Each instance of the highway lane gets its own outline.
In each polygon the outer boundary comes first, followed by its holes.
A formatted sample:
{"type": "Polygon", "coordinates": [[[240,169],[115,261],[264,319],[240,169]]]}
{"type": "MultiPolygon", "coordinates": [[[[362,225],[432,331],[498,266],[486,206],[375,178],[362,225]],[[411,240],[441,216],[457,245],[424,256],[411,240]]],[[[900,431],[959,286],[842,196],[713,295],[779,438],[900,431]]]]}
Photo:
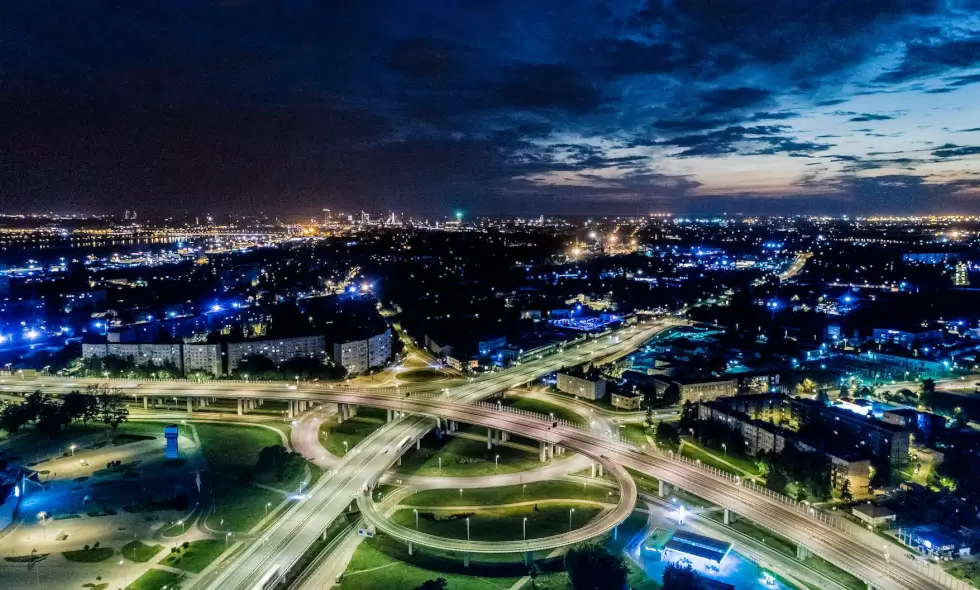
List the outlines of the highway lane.
{"type": "MultiPolygon", "coordinates": [[[[244,567],[227,568],[221,576],[206,586],[210,589],[246,589],[251,587],[265,571],[260,564],[267,568],[274,564],[286,567],[298,560],[320,532],[338,517],[360,489],[364,482],[377,481],[397,457],[391,448],[405,437],[420,438],[431,426],[431,419],[412,417],[386,425],[364,440],[345,456],[335,472],[326,476],[310,492],[310,500],[291,511],[267,532],[268,543],[253,545],[237,559],[244,567]]],[[[559,354],[526,363],[507,371],[503,371],[456,388],[443,397],[464,401],[475,401],[541,376],[561,366],[589,359],[613,358],[626,354],[669,325],[658,321],[645,329],[633,329],[622,337],[589,342],[559,354]]],[[[283,391],[285,398],[315,399],[340,403],[355,403],[358,398],[353,392],[320,388],[302,388],[283,391]]],[[[379,407],[402,411],[409,397],[374,394],[386,402],[379,407]]]]}
{"type": "Polygon", "coordinates": [[[357,501],[363,518],[380,530],[396,538],[422,546],[464,553],[519,553],[549,550],[589,540],[611,531],[625,520],[633,510],[637,497],[637,488],[635,482],[621,466],[610,460],[594,457],[614,478],[619,489],[619,500],[613,509],[590,521],[584,526],[567,533],[545,537],[511,541],[471,541],[447,538],[424,533],[388,520],[381,509],[374,501],[370,492],[359,494],[357,501]]]}
{"type": "MultiPolygon", "coordinates": [[[[879,588],[886,590],[943,588],[943,586],[901,559],[889,560],[878,549],[882,542],[880,538],[858,527],[850,528],[845,532],[809,516],[795,503],[785,503],[747,488],[729,478],[709,473],[691,464],[657,454],[643,453],[624,443],[595,436],[591,433],[565,427],[550,428],[550,421],[484,407],[454,403],[440,399],[397,400],[362,394],[358,398],[362,404],[398,408],[408,412],[443,416],[463,422],[497,428],[558,444],[577,452],[603,455],[620,464],[666,481],[716,504],[726,507],[795,542],[879,588]]],[[[355,403],[353,396],[346,401],[355,403]]]]}

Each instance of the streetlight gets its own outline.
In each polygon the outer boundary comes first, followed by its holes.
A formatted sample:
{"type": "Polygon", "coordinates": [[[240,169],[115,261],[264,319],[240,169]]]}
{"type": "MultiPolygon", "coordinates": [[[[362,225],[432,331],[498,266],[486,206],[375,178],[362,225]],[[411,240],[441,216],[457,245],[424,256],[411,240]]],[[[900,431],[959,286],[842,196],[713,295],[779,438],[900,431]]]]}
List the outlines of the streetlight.
{"type": "Polygon", "coordinates": [[[726,458],[727,456],[727,447],[725,443],[722,443],[721,445],[723,449],[725,456],[726,458]]]}
{"type": "Polygon", "coordinates": [[[528,518],[524,516],[523,521],[523,540],[527,541],[526,540],[526,525],[528,518]]]}
{"type": "Polygon", "coordinates": [[[528,484],[522,484],[522,499],[524,499],[526,490],[526,485],[528,484]]]}
{"type": "Polygon", "coordinates": [[[74,457],[74,453],[77,445],[73,443],[70,446],[71,456],[74,457]]]}
{"type": "Polygon", "coordinates": [[[416,530],[419,530],[419,520],[418,509],[413,509],[413,510],[415,517],[416,530]]]}
{"type": "Polygon", "coordinates": [[[344,449],[345,447],[345,452],[344,454],[346,455],[348,451],[348,443],[347,441],[343,441],[344,449]]]}
{"type": "Polygon", "coordinates": [[[463,489],[461,488],[460,487],[459,492],[460,497],[462,500],[462,497],[463,489]]]}
{"type": "Polygon", "coordinates": [[[572,515],[576,509],[572,508],[569,512],[569,529],[570,533],[572,529],[572,515]]]}
{"type": "Polygon", "coordinates": [[[231,532],[227,532],[225,536],[226,544],[226,550],[228,549],[229,543],[229,538],[232,534],[231,532]]]}
{"type": "Polygon", "coordinates": [[[466,519],[467,539],[468,543],[470,540],[470,519],[468,516],[466,519]]]}
{"type": "Polygon", "coordinates": [[[499,455],[496,455],[495,458],[495,470],[497,470],[499,466],[499,455]]]}
{"type": "Polygon", "coordinates": [[[267,517],[268,516],[268,512],[271,505],[271,502],[267,502],[265,508],[265,512],[267,517]]]}

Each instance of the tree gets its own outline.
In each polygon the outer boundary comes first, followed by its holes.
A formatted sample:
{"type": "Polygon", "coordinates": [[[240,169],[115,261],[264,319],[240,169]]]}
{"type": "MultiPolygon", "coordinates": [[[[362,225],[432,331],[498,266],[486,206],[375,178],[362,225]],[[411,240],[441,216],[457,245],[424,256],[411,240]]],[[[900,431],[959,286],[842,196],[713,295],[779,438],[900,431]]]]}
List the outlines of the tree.
{"type": "Polygon", "coordinates": [[[797,490],[796,497],[796,502],[804,502],[808,497],[806,490],[803,486],[799,486],[797,490]]]}
{"type": "Polygon", "coordinates": [[[766,481],[766,487],[771,490],[780,493],[784,493],[785,489],[789,482],[787,475],[781,467],[777,465],[770,465],[766,481]]]}
{"type": "Polygon", "coordinates": [[[815,382],[808,378],[804,378],[800,383],[796,385],[796,393],[803,395],[812,395],[816,393],[817,388],[815,382]]]}
{"type": "Polygon", "coordinates": [[[653,427],[653,408],[651,404],[647,402],[646,409],[645,420],[648,428],[653,427]]]}
{"type": "Polygon", "coordinates": [[[662,421],[657,426],[654,437],[658,445],[664,446],[672,448],[677,448],[680,444],[680,437],[676,427],[672,424],[662,421]]]}
{"type": "Polygon", "coordinates": [[[704,590],[705,586],[699,573],[695,571],[690,563],[683,565],[677,562],[672,562],[667,565],[663,572],[663,579],[662,590],[704,590]]]}
{"type": "Polygon", "coordinates": [[[529,566],[528,571],[528,576],[530,579],[532,588],[537,588],[536,581],[541,573],[540,567],[535,563],[534,563],[529,566]]]}
{"type": "Polygon", "coordinates": [[[850,488],[850,479],[846,477],[840,491],[840,499],[845,503],[849,503],[853,500],[853,496],[852,492],[850,488]]]}
{"type": "Polygon", "coordinates": [[[432,580],[428,580],[417,586],[414,590],[445,590],[448,585],[447,581],[443,578],[439,578],[432,580]]]}
{"type": "Polygon", "coordinates": [[[565,559],[565,567],[569,577],[570,584],[573,590],[621,590],[626,586],[627,578],[627,568],[621,555],[611,553],[599,545],[588,545],[586,546],[573,548],[567,552],[565,559]]]}
{"type": "Polygon", "coordinates": [[[98,419],[98,414],[97,401],[95,396],[77,391],[73,391],[62,396],[61,412],[67,416],[70,421],[75,421],[80,420],[85,423],[98,419]]]}
{"type": "Polygon", "coordinates": [[[681,394],[680,387],[675,383],[670,383],[665,389],[663,393],[663,404],[667,407],[677,405],[681,400],[681,394]]]}
{"type": "Polygon", "coordinates": [[[19,429],[30,421],[30,417],[22,404],[6,404],[0,412],[0,428],[11,434],[16,433],[19,429]]]}
{"type": "Polygon", "coordinates": [[[119,424],[128,420],[129,410],[126,408],[119,390],[111,387],[105,384],[90,386],[88,391],[95,396],[98,420],[115,430],[119,424]]]}
{"type": "Polygon", "coordinates": [[[935,381],[932,378],[922,379],[920,386],[921,400],[923,404],[931,409],[935,410],[934,406],[936,405],[938,398],[935,381]]]}

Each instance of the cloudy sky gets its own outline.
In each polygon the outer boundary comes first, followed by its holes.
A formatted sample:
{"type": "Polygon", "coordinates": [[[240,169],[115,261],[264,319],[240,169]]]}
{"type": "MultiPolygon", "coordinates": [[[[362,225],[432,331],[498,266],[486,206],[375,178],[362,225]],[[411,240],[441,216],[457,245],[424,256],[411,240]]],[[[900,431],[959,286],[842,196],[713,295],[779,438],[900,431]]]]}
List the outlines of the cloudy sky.
{"type": "Polygon", "coordinates": [[[316,212],[325,207],[438,214],[460,209],[475,213],[759,213],[980,212],[980,0],[664,0],[626,2],[586,0],[284,0],[16,1],[0,5],[0,212],[51,209],[61,211],[227,211],[316,212]]]}

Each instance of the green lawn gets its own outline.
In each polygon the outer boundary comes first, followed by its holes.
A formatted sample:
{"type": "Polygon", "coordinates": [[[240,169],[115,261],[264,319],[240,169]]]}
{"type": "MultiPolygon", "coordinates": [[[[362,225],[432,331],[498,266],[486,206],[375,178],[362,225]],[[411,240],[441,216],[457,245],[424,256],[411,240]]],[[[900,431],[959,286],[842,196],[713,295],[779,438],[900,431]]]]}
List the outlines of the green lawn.
{"type": "Polygon", "coordinates": [[[647,440],[647,434],[653,439],[653,431],[646,428],[645,423],[628,423],[619,425],[619,433],[623,440],[639,447],[650,446],[650,444],[647,440]]]}
{"type": "Polygon", "coordinates": [[[193,573],[200,573],[211,563],[226,550],[226,543],[222,540],[207,539],[188,542],[186,549],[181,545],[179,553],[171,553],[159,563],[173,567],[193,573]]]}
{"type": "Polygon", "coordinates": [[[345,420],[343,424],[338,424],[336,416],[320,424],[319,431],[320,439],[326,450],[331,454],[338,457],[342,456],[383,425],[386,420],[386,416],[378,417],[372,412],[367,412],[368,408],[360,408],[358,415],[351,419],[345,420]]]}
{"type": "Polygon", "coordinates": [[[167,571],[155,569],[150,569],[136,580],[127,586],[125,590],[160,590],[165,587],[169,590],[178,590],[180,587],[180,583],[186,576],[186,574],[178,574],[167,571]]]}
{"type": "Polygon", "coordinates": [[[131,561],[138,562],[145,562],[149,560],[163,549],[163,545],[148,545],[139,541],[132,541],[122,546],[121,551],[122,555],[131,561]]]}
{"type": "MultiPolygon", "coordinates": [[[[455,590],[505,590],[513,586],[527,570],[522,566],[497,567],[476,563],[477,555],[469,568],[464,568],[461,561],[432,555],[426,550],[416,548],[413,556],[407,556],[405,545],[382,534],[358,545],[339,586],[339,590],[376,590],[380,588],[389,588],[393,590],[410,590],[430,579],[443,578],[447,580],[449,588],[455,590]]],[[[566,588],[556,585],[551,588],[566,588]]]]}
{"type": "Polygon", "coordinates": [[[208,517],[207,523],[209,527],[221,531],[247,532],[259,522],[266,515],[266,504],[272,504],[267,508],[271,512],[286,498],[282,494],[263,488],[239,483],[236,478],[224,477],[218,477],[213,480],[215,509],[208,517]]]}
{"type": "Polygon", "coordinates": [[[582,426],[587,426],[587,420],[566,406],[562,405],[559,399],[556,403],[552,403],[530,398],[511,396],[507,396],[504,400],[504,405],[523,410],[537,413],[545,415],[554,414],[555,418],[564,420],[582,426]]]}
{"type": "Polygon", "coordinates": [[[610,490],[596,486],[588,487],[581,484],[565,481],[545,481],[519,485],[488,488],[464,489],[461,497],[458,489],[438,489],[421,491],[404,499],[401,504],[408,506],[454,506],[499,505],[527,501],[550,499],[589,500],[603,502],[618,501],[619,494],[613,490],[612,496],[607,495],[610,490]]]}
{"type": "Polygon", "coordinates": [[[422,383],[443,380],[450,378],[450,374],[435,369],[427,368],[421,369],[414,369],[401,372],[396,375],[399,381],[410,383],[422,383]]]}
{"type": "MultiPolygon", "coordinates": [[[[410,450],[403,456],[402,465],[393,468],[400,473],[410,475],[437,476],[454,476],[467,477],[521,472],[542,466],[537,453],[504,446],[487,449],[486,441],[454,436],[446,438],[442,447],[434,436],[427,436],[422,442],[421,450],[410,450]],[[495,465],[495,459],[499,455],[499,460],[495,465]]],[[[573,456],[567,453],[565,457],[573,456]]]]}
{"type": "Polygon", "coordinates": [[[980,562],[972,561],[954,561],[946,570],[949,574],[966,582],[975,587],[980,587],[980,562]]]}
{"type": "Polygon", "coordinates": [[[86,550],[66,551],[61,554],[69,561],[85,563],[92,563],[104,561],[113,556],[114,550],[109,547],[99,547],[86,550]]]}
{"type": "MultiPolygon", "coordinates": [[[[731,473],[733,472],[732,468],[721,462],[723,460],[748,473],[754,475],[760,475],[758,464],[754,461],[750,459],[730,454],[726,456],[722,450],[708,449],[700,446],[696,441],[692,441],[700,447],[696,449],[689,444],[684,444],[684,456],[694,459],[699,459],[708,464],[731,473]]],[[[688,437],[681,438],[689,443],[693,440],[688,437]]],[[[735,474],[740,475],[745,475],[736,471],[735,474]]]]}
{"type": "MultiPolygon", "coordinates": [[[[473,512],[470,518],[470,539],[492,541],[522,540],[524,519],[527,518],[527,539],[551,536],[569,531],[569,509],[575,509],[571,514],[572,528],[580,528],[599,514],[600,509],[593,505],[571,502],[541,504],[536,511],[534,505],[481,509],[473,512]]],[[[465,517],[452,520],[436,520],[426,517],[420,509],[419,531],[446,538],[467,539],[467,529],[465,517]]],[[[402,509],[392,515],[393,522],[415,529],[415,515],[412,510],[402,509]]],[[[462,514],[463,510],[444,510],[435,512],[435,517],[446,517],[453,514],[462,514]]]]}
{"type": "Polygon", "coordinates": [[[634,480],[639,491],[654,495],[659,497],[659,480],[653,477],[629,468],[625,469],[634,480]]]}

